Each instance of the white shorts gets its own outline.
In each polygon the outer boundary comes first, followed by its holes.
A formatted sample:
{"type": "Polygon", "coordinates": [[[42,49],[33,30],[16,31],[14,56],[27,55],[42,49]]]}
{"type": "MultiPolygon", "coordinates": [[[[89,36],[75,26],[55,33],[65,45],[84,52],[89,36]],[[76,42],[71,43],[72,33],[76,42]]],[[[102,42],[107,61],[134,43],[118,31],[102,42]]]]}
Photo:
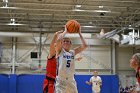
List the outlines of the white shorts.
{"type": "Polygon", "coordinates": [[[77,85],[75,80],[69,80],[68,78],[64,79],[56,78],[55,91],[55,93],[78,93],[77,89],[77,85]]]}
{"type": "Polygon", "coordinates": [[[92,93],[100,93],[100,89],[101,91],[100,86],[95,86],[93,87],[92,88],[92,93]]]}

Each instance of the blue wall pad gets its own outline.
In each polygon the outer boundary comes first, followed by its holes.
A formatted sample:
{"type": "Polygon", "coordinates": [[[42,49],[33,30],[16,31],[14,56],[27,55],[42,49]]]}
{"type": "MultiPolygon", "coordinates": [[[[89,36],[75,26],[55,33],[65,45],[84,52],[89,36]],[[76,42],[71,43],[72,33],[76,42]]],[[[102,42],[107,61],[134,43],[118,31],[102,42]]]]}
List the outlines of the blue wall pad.
{"type": "Polygon", "coordinates": [[[0,74],[0,93],[9,93],[9,75],[5,74],[0,74]]]}
{"type": "MultiPolygon", "coordinates": [[[[19,75],[13,74],[10,75],[0,74],[0,93],[42,93],[42,89],[43,81],[45,77],[45,75],[33,74],[34,75],[30,74],[23,74],[19,75]]],[[[101,79],[102,77],[102,82],[101,93],[119,93],[119,79],[117,75],[100,75],[101,79]]],[[[92,93],[92,90],[91,85],[88,85],[84,82],[89,81],[89,80],[92,75],[75,75],[75,78],[77,83],[78,93],[92,93]]]]}
{"type": "Polygon", "coordinates": [[[17,93],[16,89],[17,85],[17,75],[13,74],[12,74],[10,75],[9,76],[9,90],[8,88],[9,92],[10,93],[17,93]]]}
{"type": "Polygon", "coordinates": [[[45,76],[43,75],[32,75],[24,74],[22,75],[18,75],[17,78],[17,93],[42,93],[43,80],[45,76]]]}

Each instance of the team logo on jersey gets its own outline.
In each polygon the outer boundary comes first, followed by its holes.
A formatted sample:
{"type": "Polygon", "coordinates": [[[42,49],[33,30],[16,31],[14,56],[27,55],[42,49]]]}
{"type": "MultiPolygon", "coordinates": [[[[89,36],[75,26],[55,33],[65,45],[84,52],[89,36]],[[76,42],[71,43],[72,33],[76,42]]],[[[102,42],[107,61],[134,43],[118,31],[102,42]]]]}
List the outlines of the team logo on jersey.
{"type": "Polygon", "coordinates": [[[69,56],[71,55],[63,55],[63,58],[70,59],[74,59],[74,56],[73,55],[69,56]]]}

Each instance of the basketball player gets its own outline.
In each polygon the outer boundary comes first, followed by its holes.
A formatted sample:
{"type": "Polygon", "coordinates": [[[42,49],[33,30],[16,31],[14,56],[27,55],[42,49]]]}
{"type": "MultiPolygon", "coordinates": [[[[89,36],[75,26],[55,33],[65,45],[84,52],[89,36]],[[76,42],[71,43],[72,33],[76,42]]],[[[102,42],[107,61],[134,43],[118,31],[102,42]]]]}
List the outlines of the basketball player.
{"type": "Polygon", "coordinates": [[[74,59],[75,55],[83,51],[87,48],[87,45],[81,33],[81,30],[78,32],[81,40],[82,41],[82,45],[78,47],[73,50],[70,50],[72,45],[72,43],[70,39],[71,38],[65,37],[64,37],[67,32],[67,30],[65,26],[65,31],[61,34],[57,41],[58,51],[57,49],[56,54],[58,61],[58,73],[57,75],[55,89],[57,90],[54,92],[59,93],[78,93],[77,89],[77,85],[75,80],[74,77],[75,70],[74,59]]]}
{"type": "Polygon", "coordinates": [[[92,78],[91,76],[89,83],[87,80],[86,83],[86,84],[91,85],[92,83],[92,90],[93,92],[91,93],[100,93],[101,88],[100,88],[102,84],[102,81],[100,76],[98,76],[98,72],[96,71],[94,71],[93,74],[92,78]]]}
{"type": "Polygon", "coordinates": [[[136,77],[139,84],[140,84],[140,53],[135,53],[137,54],[134,54],[130,60],[130,66],[132,69],[133,67],[136,72],[136,77]]]}
{"type": "Polygon", "coordinates": [[[47,58],[46,72],[46,76],[44,80],[43,89],[43,93],[54,93],[54,86],[56,75],[56,63],[57,65],[56,60],[56,56],[55,58],[56,53],[55,48],[56,50],[55,44],[58,34],[62,33],[64,31],[59,31],[55,33],[52,40],[50,44],[49,54],[47,58]]]}

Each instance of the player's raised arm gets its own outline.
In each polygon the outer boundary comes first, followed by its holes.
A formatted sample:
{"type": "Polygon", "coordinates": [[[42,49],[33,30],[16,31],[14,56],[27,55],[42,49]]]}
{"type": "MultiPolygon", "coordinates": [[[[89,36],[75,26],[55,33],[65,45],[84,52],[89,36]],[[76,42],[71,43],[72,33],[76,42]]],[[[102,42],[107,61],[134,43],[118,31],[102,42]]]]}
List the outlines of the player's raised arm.
{"type": "Polygon", "coordinates": [[[84,39],[81,33],[81,29],[80,27],[79,34],[81,40],[82,44],[82,45],[74,49],[75,51],[75,55],[85,50],[87,47],[86,41],[84,39]]]}
{"type": "Polygon", "coordinates": [[[62,44],[63,38],[67,32],[66,28],[66,26],[64,31],[61,32],[63,33],[59,33],[57,38],[56,41],[56,56],[59,54],[62,48],[62,44]]]}
{"type": "Polygon", "coordinates": [[[55,49],[55,45],[58,35],[63,32],[62,30],[60,31],[58,31],[54,33],[52,40],[50,44],[49,54],[48,57],[49,59],[53,57],[53,55],[54,57],[56,53],[55,49]]]}

